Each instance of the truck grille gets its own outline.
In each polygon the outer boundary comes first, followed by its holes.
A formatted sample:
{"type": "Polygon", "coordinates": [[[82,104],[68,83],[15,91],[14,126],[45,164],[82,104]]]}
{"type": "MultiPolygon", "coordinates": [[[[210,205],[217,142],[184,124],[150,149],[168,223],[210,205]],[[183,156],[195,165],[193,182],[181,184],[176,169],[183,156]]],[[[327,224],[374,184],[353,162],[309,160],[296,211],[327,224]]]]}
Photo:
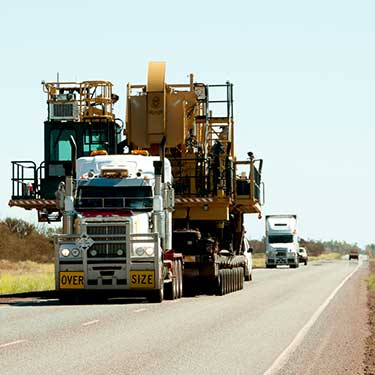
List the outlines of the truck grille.
{"type": "Polygon", "coordinates": [[[89,225],[88,227],[87,225],[87,234],[95,240],[95,236],[98,239],[108,241],[115,240],[124,240],[125,242],[126,231],[126,227],[124,226],[93,226],[89,225]]]}
{"type": "Polygon", "coordinates": [[[125,225],[87,225],[87,233],[95,242],[90,248],[88,252],[88,258],[113,258],[126,257],[126,229],[125,225]],[[118,255],[117,252],[119,249],[123,250],[123,255],[118,255]],[[92,250],[96,250],[96,254],[92,256],[92,250]]]}

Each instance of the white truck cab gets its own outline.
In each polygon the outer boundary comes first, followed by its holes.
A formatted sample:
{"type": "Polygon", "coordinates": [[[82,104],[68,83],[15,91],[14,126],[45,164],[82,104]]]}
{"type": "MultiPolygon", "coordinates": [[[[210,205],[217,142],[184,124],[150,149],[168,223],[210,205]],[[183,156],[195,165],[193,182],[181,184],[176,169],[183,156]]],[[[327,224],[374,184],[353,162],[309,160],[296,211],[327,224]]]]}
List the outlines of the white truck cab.
{"type": "Polygon", "coordinates": [[[298,253],[299,247],[297,229],[297,215],[268,215],[266,218],[266,268],[275,268],[279,265],[287,265],[293,268],[299,267],[299,260],[298,253]]]}

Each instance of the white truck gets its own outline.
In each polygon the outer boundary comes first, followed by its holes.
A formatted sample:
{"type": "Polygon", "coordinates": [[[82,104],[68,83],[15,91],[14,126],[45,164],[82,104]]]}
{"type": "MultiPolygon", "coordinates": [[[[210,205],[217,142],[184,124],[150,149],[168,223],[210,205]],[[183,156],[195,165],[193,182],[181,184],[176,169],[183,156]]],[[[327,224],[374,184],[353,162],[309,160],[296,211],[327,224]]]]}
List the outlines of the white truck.
{"type": "Polygon", "coordinates": [[[298,254],[299,246],[297,230],[297,216],[295,215],[283,214],[285,215],[270,215],[266,216],[266,268],[275,268],[279,265],[287,265],[291,268],[295,268],[299,267],[299,259],[298,254]]]}
{"type": "Polygon", "coordinates": [[[76,159],[76,178],[74,182],[72,177],[66,177],[66,187],[61,183],[57,195],[57,201],[63,211],[63,234],[55,237],[56,265],[56,289],[60,294],[60,299],[67,303],[78,302],[83,295],[101,293],[107,297],[111,294],[146,296],[152,301],[161,302],[165,294],[171,299],[182,297],[182,255],[172,250],[171,237],[172,233],[171,218],[174,205],[174,192],[172,186],[171,166],[167,159],[161,161],[159,157],[138,155],[98,155],[76,159]]]}

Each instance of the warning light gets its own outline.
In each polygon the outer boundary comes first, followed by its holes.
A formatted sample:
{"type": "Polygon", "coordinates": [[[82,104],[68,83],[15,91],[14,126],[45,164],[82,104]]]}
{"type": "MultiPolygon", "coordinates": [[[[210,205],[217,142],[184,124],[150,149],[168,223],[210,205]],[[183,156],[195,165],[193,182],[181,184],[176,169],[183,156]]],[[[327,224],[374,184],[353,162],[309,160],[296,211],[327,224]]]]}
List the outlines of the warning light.
{"type": "Polygon", "coordinates": [[[92,152],[91,150],[90,156],[106,155],[108,155],[108,152],[105,150],[93,150],[92,152]]]}
{"type": "Polygon", "coordinates": [[[130,152],[134,155],[138,155],[149,156],[149,154],[147,150],[133,150],[130,152]]]}

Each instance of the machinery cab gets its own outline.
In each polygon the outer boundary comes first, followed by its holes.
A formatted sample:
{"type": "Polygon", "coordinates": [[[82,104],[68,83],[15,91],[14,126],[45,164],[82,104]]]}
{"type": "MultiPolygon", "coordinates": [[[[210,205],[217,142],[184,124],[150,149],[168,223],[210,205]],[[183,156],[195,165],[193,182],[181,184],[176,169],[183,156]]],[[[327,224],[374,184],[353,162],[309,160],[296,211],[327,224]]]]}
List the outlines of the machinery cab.
{"type": "Polygon", "coordinates": [[[64,182],[66,173],[72,169],[72,151],[70,141],[72,136],[76,143],[77,157],[89,156],[98,152],[106,151],[109,155],[122,152],[120,143],[122,130],[122,125],[113,113],[113,105],[118,100],[118,96],[112,93],[112,84],[107,81],[86,81],[81,83],[71,82],[58,82],[42,83],[44,90],[47,95],[48,117],[44,124],[44,161],[38,166],[34,161],[12,161],[12,197],[9,205],[30,209],[37,208],[39,221],[60,221],[60,213],[55,204],[55,193],[60,182],[64,182]]]}

